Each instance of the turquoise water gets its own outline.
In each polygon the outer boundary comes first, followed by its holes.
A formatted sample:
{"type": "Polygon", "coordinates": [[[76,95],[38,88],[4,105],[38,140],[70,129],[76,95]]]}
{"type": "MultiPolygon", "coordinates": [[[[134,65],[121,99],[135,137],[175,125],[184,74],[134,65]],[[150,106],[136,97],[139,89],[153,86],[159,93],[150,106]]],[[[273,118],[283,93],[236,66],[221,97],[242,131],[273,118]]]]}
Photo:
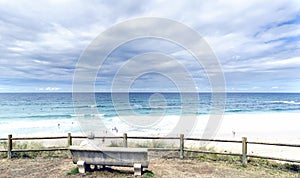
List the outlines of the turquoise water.
{"type": "MultiPolygon", "coordinates": [[[[102,119],[109,122],[119,115],[128,116],[136,116],[155,115],[155,114],[171,116],[186,115],[202,115],[209,114],[211,109],[211,93],[200,93],[199,98],[187,95],[183,99],[180,93],[162,93],[158,94],[152,93],[119,93],[115,94],[116,100],[112,101],[111,93],[96,93],[95,96],[96,105],[86,105],[84,102],[73,105],[72,93],[2,93],[0,96],[0,116],[1,136],[6,135],[9,133],[23,134],[40,133],[38,132],[56,134],[71,132],[80,132],[80,128],[76,124],[77,118],[81,114],[74,112],[75,107],[87,109],[91,108],[99,110],[96,119],[102,119]],[[185,103],[185,109],[181,106],[185,103]]],[[[255,113],[268,112],[300,112],[300,93],[228,93],[226,97],[225,113],[255,113]]]]}

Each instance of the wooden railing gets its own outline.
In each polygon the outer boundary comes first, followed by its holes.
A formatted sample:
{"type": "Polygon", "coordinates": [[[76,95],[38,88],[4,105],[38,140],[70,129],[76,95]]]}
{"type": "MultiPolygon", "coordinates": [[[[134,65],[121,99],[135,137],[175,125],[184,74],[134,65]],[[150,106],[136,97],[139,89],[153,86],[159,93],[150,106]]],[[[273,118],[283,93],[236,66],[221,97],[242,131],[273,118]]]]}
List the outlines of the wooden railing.
{"type": "Polygon", "coordinates": [[[179,158],[184,158],[185,152],[189,152],[211,154],[217,154],[233,156],[241,156],[243,160],[241,160],[243,164],[247,164],[247,158],[251,157],[255,158],[259,158],[275,160],[300,163],[300,160],[287,159],[275,157],[264,156],[248,154],[247,151],[248,144],[265,145],[279,146],[299,148],[300,153],[300,144],[293,144],[271,143],[259,142],[247,141],[247,137],[243,137],[241,141],[235,140],[206,139],[196,138],[185,138],[183,134],[178,137],[154,137],[150,136],[146,137],[142,136],[129,136],[125,133],[121,136],[106,136],[102,137],[96,136],[91,137],[83,136],[73,136],[69,132],[67,136],[40,137],[13,137],[9,134],[7,138],[0,138],[0,142],[7,141],[7,150],[0,150],[0,152],[7,152],[7,158],[12,158],[12,152],[25,152],[48,151],[52,151],[69,150],[69,146],[73,145],[73,139],[103,139],[101,140],[110,139],[123,139],[123,147],[128,147],[128,139],[135,140],[137,139],[142,140],[179,140],[180,142],[179,147],[173,148],[149,148],[149,151],[179,151],[179,158]],[[237,153],[217,152],[201,150],[197,150],[189,149],[184,146],[185,141],[211,142],[218,142],[237,143],[242,144],[242,154],[237,153]],[[62,147],[47,148],[25,149],[13,149],[13,141],[30,140],[46,140],[48,139],[66,139],[66,146],[62,147]]]}

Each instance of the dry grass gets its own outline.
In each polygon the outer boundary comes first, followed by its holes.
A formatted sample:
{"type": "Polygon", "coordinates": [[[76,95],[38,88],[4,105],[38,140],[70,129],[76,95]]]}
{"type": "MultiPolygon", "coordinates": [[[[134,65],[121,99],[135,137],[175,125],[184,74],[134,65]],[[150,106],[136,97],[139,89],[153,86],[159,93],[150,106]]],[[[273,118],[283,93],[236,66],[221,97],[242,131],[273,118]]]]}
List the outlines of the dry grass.
{"type": "MultiPolygon", "coordinates": [[[[293,177],[298,178],[300,174],[299,170],[291,171],[293,170],[287,168],[285,169],[271,165],[276,163],[264,163],[260,161],[254,161],[246,166],[234,161],[230,162],[222,160],[218,161],[207,159],[208,160],[198,159],[166,159],[160,158],[151,160],[149,167],[142,177],[171,177],[169,178],[178,177],[235,177],[239,178],[244,177],[293,177]]],[[[84,175],[78,174],[66,175],[76,168],[71,159],[63,158],[44,158],[38,157],[33,159],[25,158],[15,158],[10,160],[4,159],[0,159],[0,177],[81,177],[84,175]]],[[[83,177],[133,177],[133,168],[114,167],[110,167],[93,172],[87,173],[83,177]]]]}
{"type": "MultiPolygon", "coordinates": [[[[217,177],[235,177],[239,178],[246,177],[291,177],[300,178],[300,166],[295,164],[282,164],[261,159],[250,159],[247,165],[240,164],[241,157],[223,156],[212,154],[197,154],[187,153],[185,158],[194,158],[190,159],[160,158],[163,157],[174,157],[178,156],[178,152],[172,152],[168,153],[155,151],[156,152],[148,152],[151,159],[149,168],[147,168],[142,177],[217,177]]],[[[67,151],[59,151],[57,152],[46,152],[22,153],[14,154],[14,158],[9,160],[5,158],[6,153],[0,154],[3,156],[0,160],[0,177],[83,177],[133,177],[133,168],[111,167],[87,173],[84,175],[77,173],[76,167],[73,163],[72,160],[67,158],[70,153],[67,151]]],[[[134,142],[134,146],[145,146],[162,147],[166,143],[151,141],[142,144],[138,142],[134,142]]],[[[14,148],[20,148],[24,149],[40,147],[43,146],[30,143],[23,143],[19,145],[14,145],[14,148]]],[[[113,143],[117,145],[121,143],[113,143]]]]}

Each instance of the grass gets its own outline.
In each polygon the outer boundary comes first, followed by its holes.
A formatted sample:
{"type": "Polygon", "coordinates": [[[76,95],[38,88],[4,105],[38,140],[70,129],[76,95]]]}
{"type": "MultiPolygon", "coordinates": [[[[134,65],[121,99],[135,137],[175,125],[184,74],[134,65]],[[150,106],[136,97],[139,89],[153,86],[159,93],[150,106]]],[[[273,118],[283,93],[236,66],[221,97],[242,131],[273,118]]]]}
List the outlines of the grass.
{"type": "MultiPolygon", "coordinates": [[[[142,141],[136,141],[128,142],[128,147],[137,148],[173,148],[175,147],[174,143],[169,143],[164,141],[158,140],[156,140],[152,139],[154,140],[142,141]]],[[[123,141],[111,141],[111,143],[107,146],[110,147],[123,147],[123,141]]]]}
{"type": "Polygon", "coordinates": [[[151,171],[145,171],[143,175],[141,176],[145,178],[150,178],[155,177],[155,174],[151,171]]]}
{"type": "Polygon", "coordinates": [[[67,175],[74,175],[78,173],[79,173],[78,167],[77,167],[73,169],[68,172],[67,171],[67,175]]]}
{"type": "MultiPolygon", "coordinates": [[[[264,159],[256,158],[249,158],[247,165],[241,163],[241,156],[235,156],[212,154],[198,153],[188,152],[184,152],[188,158],[195,158],[200,161],[211,162],[224,162],[230,167],[234,167],[240,169],[256,169],[260,167],[266,168],[270,170],[279,170],[287,172],[300,173],[300,164],[280,163],[264,159]]],[[[69,151],[38,151],[34,152],[13,152],[13,158],[31,158],[42,157],[46,158],[53,157],[67,158],[70,154],[69,151]]],[[[154,148],[165,148],[176,147],[170,142],[166,142],[159,140],[149,140],[140,142],[136,141],[128,142],[128,147],[154,148]]],[[[13,149],[38,149],[45,148],[41,143],[37,142],[13,142],[13,149]]],[[[109,146],[114,147],[123,147],[123,141],[112,141],[109,146]]],[[[150,171],[145,171],[142,177],[155,177],[154,173],[150,171]]],[[[3,141],[5,142],[0,142],[0,149],[5,150],[7,149],[7,142],[3,141]]],[[[78,168],[74,168],[67,173],[69,175],[78,173],[78,168]]],[[[208,148],[203,147],[201,150],[214,152],[216,150],[212,147],[208,148]]],[[[0,158],[6,158],[8,153],[4,152],[5,153],[0,153],[0,158]]],[[[101,172],[104,173],[106,171],[101,172]]]]}
{"type": "MultiPolygon", "coordinates": [[[[95,175],[95,176],[99,175],[109,177],[126,177],[130,176],[131,177],[133,173],[130,171],[125,171],[115,170],[108,167],[105,167],[104,169],[103,167],[101,171],[97,171],[93,173],[94,172],[87,172],[86,175],[95,175]]],[[[143,178],[154,178],[156,177],[154,173],[151,171],[146,170],[142,175],[143,178]]],[[[79,173],[78,167],[74,168],[65,174],[70,175],[75,175],[79,173]]]]}
{"type": "MultiPolygon", "coordinates": [[[[51,157],[59,157],[66,158],[69,156],[69,152],[67,150],[65,151],[47,151],[23,152],[13,152],[12,157],[13,158],[31,158],[42,157],[46,158],[51,157]]],[[[41,143],[37,142],[13,142],[12,148],[16,150],[36,149],[41,149],[45,148],[41,143]]],[[[7,142],[0,142],[0,148],[7,150],[7,142]]],[[[7,157],[7,153],[5,151],[4,153],[0,153],[0,158],[5,158],[7,157]]]]}
{"type": "Polygon", "coordinates": [[[264,167],[264,168],[280,170],[285,171],[297,173],[300,173],[300,166],[299,164],[285,163],[281,163],[264,159],[258,158],[252,158],[248,159],[248,164],[242,164],[241,161],[241,156],[230,156],[224,155],[210,154],[206,154],[200,153],[197,158],[198,160],[203,161],[218,162],[222,161],[220,162],[230,163],[227,165],[231,165],[237,168],[243,168],[254,167],[252,168],[259,167],[264,167]]]}
{"type": "Polygon", "coordinates": [[[248,160],[248,164],[252,166],[259,166],[267,168],[276,169],[284,171],[289,171],[297,173],[300,173],[300,166],[299,164],[285,163],[279,163],[274,161],[270,161],[265,159],[255,158],[251,158],[248,160]]]}
{"type": "Polygon", "coordinates": [[[224,155],[212,154],[208,154],[200,153],[198,156],[198,160],[205,161],[220,161],[228,163],[237,164],[241,164],[241,157],[239,156],[230,156],[224,155]]]}
{"type": "MultiPolygon", "coordinates": [[[[212,154],[201,153],[197,153],[196,152],[197,156],[196,158],[201,161],[208,161],[217,162],[221,161],[222,162],[229,163],[229,165],[232,165],[238,168],[257,167],[264,167],[269,169],[273,169],[298,173],[300,173],[300,164],[284,163],[276,162],[276,161],[259,158],[249,158],[248,160],[248,164],[242,164],[241,161],[242,160],[241,156],[232,156],[228,155],[212,154]]],[[[214,147],[205,148],[207,147],[201,147],[200,150],[213,152],[217,152],[216,151],[214,147]]],[[[193,157],[195,153],[191,152],[187,152],[187,157],[193,157]]]]}

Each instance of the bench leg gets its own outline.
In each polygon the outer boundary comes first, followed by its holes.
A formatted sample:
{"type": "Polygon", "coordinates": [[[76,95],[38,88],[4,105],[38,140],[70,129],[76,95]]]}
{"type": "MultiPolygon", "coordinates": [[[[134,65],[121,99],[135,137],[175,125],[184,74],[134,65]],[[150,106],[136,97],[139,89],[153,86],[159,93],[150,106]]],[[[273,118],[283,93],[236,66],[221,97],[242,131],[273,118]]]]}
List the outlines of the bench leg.
{"type": "Polygon", "coordinates": [[[141,176],[142,174],[142,169],[143,169],[141,164],[135,163],[134,166],[134,175],[141,176]]]}
{"type": "Polygon", "coordinates": [[[86,171],[86,165],[84,161],[78,161],[77,164],[79,173],[85,173],[86,171]]]}
{"type": "Polygon", "coordinates": [[[96,165],[96,169],[99,170],[105,168],[105,166],[103,165],[96,165]]]}

